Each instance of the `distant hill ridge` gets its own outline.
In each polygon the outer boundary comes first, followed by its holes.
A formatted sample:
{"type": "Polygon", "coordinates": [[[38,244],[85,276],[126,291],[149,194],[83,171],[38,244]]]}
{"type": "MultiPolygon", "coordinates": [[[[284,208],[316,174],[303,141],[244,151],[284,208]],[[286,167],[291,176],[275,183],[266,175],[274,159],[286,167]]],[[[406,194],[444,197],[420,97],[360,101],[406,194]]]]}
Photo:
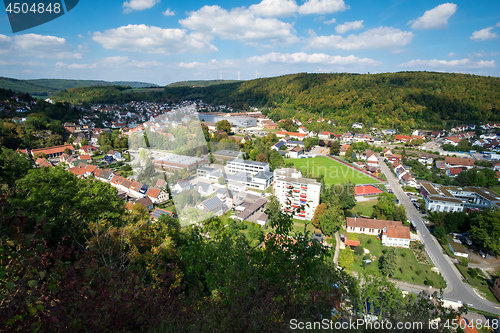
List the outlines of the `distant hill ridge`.
{"type": "Polygon", "coordinates": [[[209,104],[230,106],[236,109],[247,110],[250,106],[268,108],[267,115],[275,121],[282,119],[318,117],[333,119],[341,126],[349,126],[354,122],[361,122],[369,128],[373,126],[397,129],[407,133],[410,129],[423,127],[437,129],[468,123],[500,122],[500,78],[464,74],[428,72],[399,72],[397,73],[365,74],[333,73],[329,74],[316,74],[300,73],[246,81],[224,82],[214,85],[195,87],[196,83],[204,84],[203,81],[187,81],[168,86],[163,89],[124,89],[120,87],[105,87],[77,88],[62,92],[54,96],[54,100],[73,103],[124,103],[134,100],[157,102],[177,103],[184,100],[200,99],[209,104]]]}
{"type": "Polygon", "coordinates": [[[158,85],[152,83],[129,81],[115,81],[113,82],[101,80],[82,80],[60,79],[36,79],[22,80],[5,77],[0,77],[0,88],[6,89],[10,89],[16,92],[21,92],[40,97],[50,96],[67,89],[83,87],[102,86],[111,86],[115,85],[124,86],[129,86],[133,88],[158,87],[158,85]]]}
{"type": "Polygon", "coordinates": [[[187,81],[181,81],[172,83],[167,85],[166,87],[206,87],[215,85],[226,84],[228,83],[243,82],[239,80],[189,80],[187,81]]]}

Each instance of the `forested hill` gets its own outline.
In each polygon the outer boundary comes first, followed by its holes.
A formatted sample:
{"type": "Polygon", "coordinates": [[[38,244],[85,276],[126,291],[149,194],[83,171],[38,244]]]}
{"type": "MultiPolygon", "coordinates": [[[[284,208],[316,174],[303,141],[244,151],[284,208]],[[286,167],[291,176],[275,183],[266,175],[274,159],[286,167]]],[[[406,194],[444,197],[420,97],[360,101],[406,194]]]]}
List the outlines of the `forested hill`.
{"type": "Polygon", "coordinates": [[[31,95],[42,97],[50,96],[66,89],[81,87],[106,86],[118,85],[125,86],[129,86],[135,88],[152,87],[156,87],[156,84],[141,82],[137,82],[119,81],[111,82],[100,80],[80,80],[58,79],[40,79],[22,80],[5,77],[0,77],[0,88],[13,90],[18,93],[27,93],[31,95]]]}
{"type": "Polygon", "coordinates": [[[496,122],[500,121],[500,78],[448,73],[416,72],[401,72],[399,73],[369,74],[307,74],[303,73],[204,87],[166,87],[163,92],[149,92],[142,94],[121,89],[101,91],[90,91],[84,89],[74,90],[55,96],[58,101],[79,102],[124,102],[140,98],[153,101],[176,102],[180,100],[202,98],[206,103],[228,105],[238,109],[245,109],[250,106],[271,107],[275,110],[270,114],[275,120],[298,116],[297,111],[306,116],[313,114],[335,119],[340,125],[348,125],[357,120],[371,126],[394,127],[404,129],[420,127],[439,128],[462,123],[496,122]]]}
{"type": "Polygon", "coordinates": [[[215,85],[226,84],[228,83],[241,82],[243,81],[233,80],[191,80],[187,81],[180,81],[172,83],[166,86],[167,87],[205,87],[215,85]]]}

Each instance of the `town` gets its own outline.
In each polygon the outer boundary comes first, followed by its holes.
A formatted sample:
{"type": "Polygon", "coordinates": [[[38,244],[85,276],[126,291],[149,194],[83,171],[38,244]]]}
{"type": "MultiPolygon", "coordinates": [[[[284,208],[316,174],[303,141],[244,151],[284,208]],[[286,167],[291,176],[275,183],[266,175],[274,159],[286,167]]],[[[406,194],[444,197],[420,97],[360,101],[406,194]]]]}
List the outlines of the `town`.
{"type": "MultiPolygon", "coordinates": [[[[181,226],[200,225],[216,216],[253,231],[248,235],[255,246],[262,246],[273,230],[269,223],[278,209],[293,218],[292,239],[307,230],[311,238],[332,251],[332,259],[339,267],[355,274],[383,274],[392,278],[400,288],[412,292],[443,288],[445,305],[458,309],[464,306],[494,312],[495,308],[476,300],[500,298],[500,278],[496,279],[490,289],[484,287],[493,272],[484,268],[497,266],[498,245],[488,246],[486,241],[470,231],[443,225],[441,213],[473,213],[500,208],[500,137],[496,134],[500,124],[466,125],[446,131],[415,130],[411,135],[402,135],[391,129],[366,128],[363,123],[353,123],[347,131],[339,131],[333,119],[290,119],[273,121],[257,108],[242,113],[225,106],[212,106],[197,100],[174,105],[140,102],[133,102],[122,105],[94,105],[78,121],[63,123],[69,141],[61,145],[35,149],[18,149],[18,153],[28,154],[36,167],[61,167],[78,178],[107,183],[114,187],[129,211],[147,211],[153,223],[165,215],[179,220],[181,226]],[[476,290],[465,297],[452,288],[462,283],[460,275],[476,290]],[[334,194],[347,197],[350,203],[340,203],[330,197],[334,194]],[[319,126],[331,129],[314,131],[319,126]]],[[[21,117],[14,120],[21,123],[28,118],[21,117]]]]}

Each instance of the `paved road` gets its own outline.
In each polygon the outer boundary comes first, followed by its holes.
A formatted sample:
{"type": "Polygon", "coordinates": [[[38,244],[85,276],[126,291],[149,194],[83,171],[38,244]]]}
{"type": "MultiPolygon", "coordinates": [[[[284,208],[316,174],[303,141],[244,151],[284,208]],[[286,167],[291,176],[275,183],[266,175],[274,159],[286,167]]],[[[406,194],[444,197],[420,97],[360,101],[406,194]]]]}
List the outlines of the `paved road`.
{"type": "Polygon", "coordinates": [[[473,308],[494,313],[500,313],[500,306],[479,297],[469,285],[462,282],[462,276],[456,267],[451,263],[451,259],[443,254],[443,250],[434,237],[430,233],[422,220],[421,215],[413,205],[409,198],[403,191],[397,179],[384,162],[382,157],[379,157],[379,163],[382,171],[385,175],[394,193],[406,209],[408,218],[413,221],[431,259],[439,270],[447,282],[447,286],[444,292],[445,299],[461,301],[464,304],[472,304],[473,308]]]}

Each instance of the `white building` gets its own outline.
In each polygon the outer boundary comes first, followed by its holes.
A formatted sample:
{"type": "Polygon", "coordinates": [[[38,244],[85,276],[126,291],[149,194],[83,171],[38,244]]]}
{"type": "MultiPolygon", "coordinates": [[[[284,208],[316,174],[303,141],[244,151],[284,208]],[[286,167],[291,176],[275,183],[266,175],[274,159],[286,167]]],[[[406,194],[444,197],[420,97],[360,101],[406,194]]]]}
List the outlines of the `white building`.
{"type": "Polygon", "coordinates": [[[389,225],[384,228],[382,235],[382,245],[387,246],[409,248],[411,239],[410,231],[408,226],[398,225],[389,225]]]}
{"type": "Polygon", "coordinates": [[[226,167],[226,172],[231,173],[245,172],[250,173],[254,175],[262,171],[270,172],[269,163],[250,161],[252,160],[233,159],[235,160],[228,161],[226,167]]]}
{"type": "Polygon", "coordinates": [[[278,199],[281,205],[285,211],[294,211],[294,218],[311,220],[314,214],[315,209],[320,202],[320,198],[321,184],[314,179],[301,178],[299,173],[295,173],[288,169],[275,170],[274,192],[278,199]],[[300,208],[298,212],[296,210],[300,208]]]}

